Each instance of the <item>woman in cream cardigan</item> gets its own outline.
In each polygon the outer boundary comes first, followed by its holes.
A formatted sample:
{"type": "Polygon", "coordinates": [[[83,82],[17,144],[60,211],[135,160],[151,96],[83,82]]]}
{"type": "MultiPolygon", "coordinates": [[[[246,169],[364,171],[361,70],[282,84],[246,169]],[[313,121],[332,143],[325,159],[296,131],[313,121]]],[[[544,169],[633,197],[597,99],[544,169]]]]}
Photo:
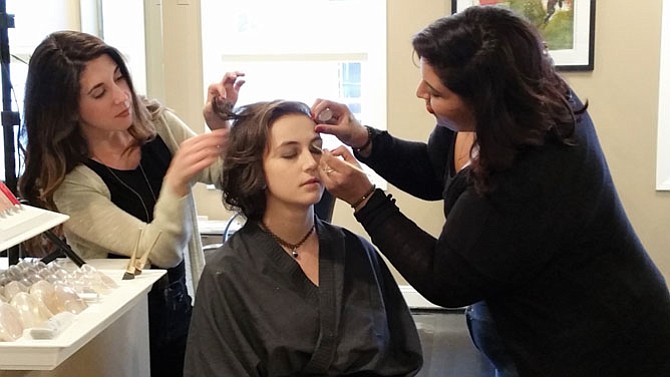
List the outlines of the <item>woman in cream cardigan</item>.
{"type": "Polygon", "coordinates": [[[196,287],[204,263],[196,221],[195,206],[191,188],[194,182],[218,183],[221,167],[221,149],[227,143],[228,131],[226,123],[211,115],[213,99],[219,96],[234,104],[243,81],[239,72],[228,73],[220,83],[211,85],[204,113],[212,132],[198,136],[173,113],[156,101],[140,97],[135,92],[128,69],[119,51],[94,36],[79,32],[63,31],[51,34],[37,47],[30,60],[24,105],[25,171],[19,182],[20,194],[32,204],[61,212],[71,217],[62,227],[65,238],[72,248],[85,259],[128,257],[135,251],[141,255],[147,253],[151,266],[169,270],[164,278],[155,283],[149,295],[151,375],[169,376],[181,374],[186,337],[190,321],[191,300],[186,287],[186,265],[190,265],[189,274],[196,287]]]}

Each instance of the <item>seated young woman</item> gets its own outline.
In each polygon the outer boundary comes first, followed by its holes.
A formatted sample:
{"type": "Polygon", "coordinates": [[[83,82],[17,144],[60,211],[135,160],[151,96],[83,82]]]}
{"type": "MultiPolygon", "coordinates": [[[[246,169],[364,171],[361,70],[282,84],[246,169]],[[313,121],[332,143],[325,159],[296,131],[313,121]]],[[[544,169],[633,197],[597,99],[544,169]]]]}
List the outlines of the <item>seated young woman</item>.
{"type": "Polygon", "coordinates": [[[320,220],[314,215],[314,204],[320,201],[324,189],[318,169],[322,143],[307,105],[299,102],[278,100],[256,103],[243,107],[235,114],[223,165],[222,184],[224,203],[227,208],[240,211],[248,220],[221,248],[209,256],[198,287],[187,346],[184,373],[188,376],[272,376],[327,375],[414,376],[422,365],[421,346],[416,328],[407,306],[391,273],[373,246],[363,238],[347,230],[320,220]]]}

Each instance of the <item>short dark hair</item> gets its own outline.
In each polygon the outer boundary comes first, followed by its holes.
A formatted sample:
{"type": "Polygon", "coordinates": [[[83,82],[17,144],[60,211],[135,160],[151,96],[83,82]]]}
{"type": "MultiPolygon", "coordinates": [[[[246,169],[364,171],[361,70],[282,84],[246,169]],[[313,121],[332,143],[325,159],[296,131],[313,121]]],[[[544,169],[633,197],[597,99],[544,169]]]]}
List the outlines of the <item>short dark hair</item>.
{"type": "Polygon", "coordinates": [[[311,118],[310,107],[301,102],[281,100],[275,100],[268,102],[259,102],[240,107],[231,117],[233,121],[230,131],[228,143],[224,156],[223,169],[221,180],[224,206],[230,210],[240,210],[249,220],[261,220],[266,208],[266,200],[265,191],[267,187],[263,166],[263,155],[267,148],[269,129],[274,122],[283,116],[291,114],[303,114],[311,118]]]}
{"type": "Polygon", "coordinates": [[[474,6],[454,15],[440,18],[417,34],[412,41],[415,53],[435,70],[443,85],[461,97],[471,109],[475,118],[476,146],[479,150],[472,162],[472,171],[476,186],[481,193],[492,189],[491,175],[510,167],[521,150],[544,144],[549,138],[570,145],[576,122],[576,114],[583,112],[585,108],[573,110],[570,101],[570,90],[568,86],[555,70],[539,32],[530,23],[510,10],[499,6],[474,6]]]}

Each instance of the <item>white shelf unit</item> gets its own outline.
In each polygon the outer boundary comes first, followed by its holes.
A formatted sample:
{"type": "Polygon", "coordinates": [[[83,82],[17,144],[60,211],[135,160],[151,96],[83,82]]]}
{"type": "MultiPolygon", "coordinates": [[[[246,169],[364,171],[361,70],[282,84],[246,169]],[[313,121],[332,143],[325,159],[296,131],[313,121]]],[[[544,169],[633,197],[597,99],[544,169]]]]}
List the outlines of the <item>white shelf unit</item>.
{"type": "Polygon", "coordinates": [[[66,221],[70,216],[26,205],[22,205],[19,209],[0,215],[0,251],[7,249],[56,226],[66,221]]]}
{"type": "MultiPolygon", "coordinates": [[[[26,335],[13,342],[0,342],[0,377],[75,376],[126,377],[146,376],[150,375],[149,358],[148,302],[147,294],[153,284],[165,274],[166,270],[146,270],[131,280],[122,280],[128,259],[101,259],[85,261],[114,280],[118,287],[103,295],[75,317],[74,322],[51,340],[35,340],[26,335]]],[[[7,249],[65,222],[70,216],[26,205],[0,215],[0,251],[7,249]]],[[[0,258],[0,271],[8,269],[8,258],[0,258]]],[[[73,269],[77,267],[69,260],[65,260],[66,268],[73,269]]]]}
{"type": "MultiPolygon", "coordinates": [[[[131,280],[122,280],[126,259],[87,260],[86,262],[115,280],[119,287],[104,295],[97,302],[89,303],[89,307],[77,315],[75,321],[54,339],[48,340],[35,340],[25,336],[14,342],[0,342],[0,376],[68,376],[81,375],[110,376],[132,376],[149,375],[148,322],[148,305],[147,294],[153,283],[165,274],[166,270],[146,270],[131,280]]],[[[2,262],[6,264],[6,257],[2,262]]]]}

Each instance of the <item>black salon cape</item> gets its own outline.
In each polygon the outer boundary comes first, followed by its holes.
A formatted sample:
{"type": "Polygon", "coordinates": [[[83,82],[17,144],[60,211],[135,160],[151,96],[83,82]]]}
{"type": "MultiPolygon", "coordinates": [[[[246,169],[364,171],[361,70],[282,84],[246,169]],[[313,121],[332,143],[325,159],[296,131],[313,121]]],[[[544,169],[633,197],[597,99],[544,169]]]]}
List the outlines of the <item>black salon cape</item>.
{"type": "Polygon", "coordinates": [[[309,375],[338,376],[345,375],[368,376],[415,376],[422,364],[421,347],[416,327],[398,287],[384,262],[370,243],[348,231],[316,219],[319,239],[319,287],[315,286],[306,276],[293,258],[251,220],[232,236],[224,246],[208,258],[196,295],[185,361],[185,376],[296,376],[309,375]]]}

